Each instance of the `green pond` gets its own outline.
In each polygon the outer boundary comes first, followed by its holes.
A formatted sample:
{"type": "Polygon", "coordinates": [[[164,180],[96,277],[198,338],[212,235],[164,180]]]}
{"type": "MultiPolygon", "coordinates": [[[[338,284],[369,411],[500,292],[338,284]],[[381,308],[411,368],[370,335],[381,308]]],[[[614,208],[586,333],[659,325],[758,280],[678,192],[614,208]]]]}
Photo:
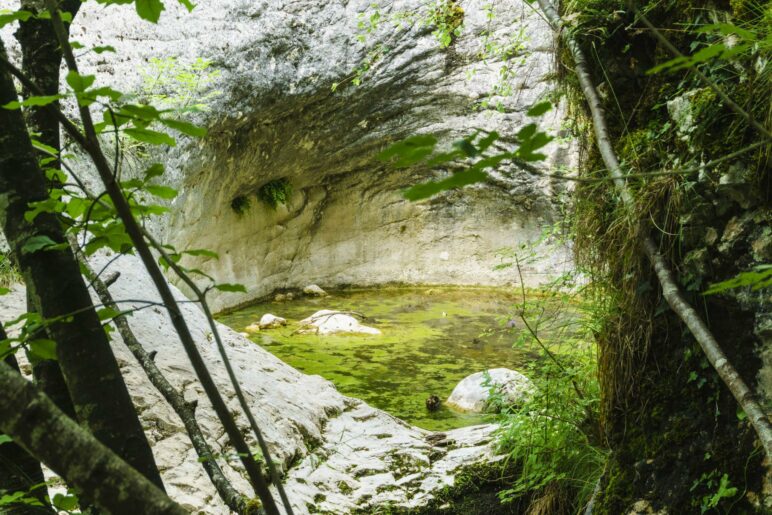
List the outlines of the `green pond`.
{"type": "Polygon", "coordinates": [[[429,395],[436,395],[444,401],[458,382],[469,374],[487,369],[502,367],[522,370],[528,362],[537,359],[536,352],[513,348],[518,329],[507,329],[505,325],[520,298],[515,291],[496,289],[464,288],[381,288],[370,290],[350,289],[330,292],[330,296],[323,298],[303,297],[292,301],[259,303],[219,317],[220,321],[238,331],[242,331],[266,313],[287,318],[288,326],[251,335],[254,341],[287,363],[307,374],[317,374],[331,380],[343,394],[361,399],[410,423],[431,430],[443,430],[487,422],[490,416],[457,412],[443,405],[438,411],[429,412],[424,404],[429,395]],[[382,335],[336,335],[294,334],[299,321],[322,309],[360,312],[369,318],[362,323],[381,329],[382,335]]]}

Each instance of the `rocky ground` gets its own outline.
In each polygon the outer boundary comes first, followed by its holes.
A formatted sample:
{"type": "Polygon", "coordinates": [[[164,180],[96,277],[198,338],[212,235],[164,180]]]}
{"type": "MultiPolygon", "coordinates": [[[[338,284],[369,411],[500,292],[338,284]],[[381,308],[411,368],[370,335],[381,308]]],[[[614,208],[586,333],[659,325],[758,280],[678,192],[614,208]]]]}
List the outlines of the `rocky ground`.
{"type": "MultiPolygon", "coordinates": [[[[491,445],[493,426],[477,426],[436,434],[411,426],[356,399],[342,396],[328,380],[298,372],[234,331],[218,323],[218,327],[247,398],[275,458],[287,472],[285,486],[296,513],[307,513],[316,510],[340,513],[383,505],[414,507],[426,504],[432,497],[454,481],[454,477],[467,466],[494,459],[491,445]]],[[[125,256],[110,264],[104,274],[119,271],[120,277],[110,290],[123,309],[140,308],[129,319],[134,332],[147,351],[157,351],[156,363],[171,382],[189,401],[198,400],[197,418],[214,451],[226,457],[220,460],[226,475],[242,493],[251,492],[238,460],[229,457],[228,441],[201,388],[163,308],[146,302],[158,301],[153,286],[136,257],[125,256]]],[[[139,413],[170,496],[194,513],[228,513],[201,466],[178,417],[151,384],[117,333],[113,333],[114,350],[139,413]]],[[[184,315],[215,380],[234,413],[239,410],[204,315],[194,303],[184,303],[184,315]]],[[[7,322],[25,311],[24,287],[15,287],[11,293],[0,298],[0,319],[7,322]]],[[[108,262],[104,256],[91,263],[97,271],[108,262]]],[[[246,419],[238,417],[239,423],[248,434],[246,419]]]]}

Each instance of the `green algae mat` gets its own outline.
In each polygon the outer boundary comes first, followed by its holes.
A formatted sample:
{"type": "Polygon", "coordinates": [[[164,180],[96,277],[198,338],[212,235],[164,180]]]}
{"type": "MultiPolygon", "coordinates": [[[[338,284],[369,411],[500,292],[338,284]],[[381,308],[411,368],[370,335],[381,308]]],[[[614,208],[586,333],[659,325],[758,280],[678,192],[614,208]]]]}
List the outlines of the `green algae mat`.
{"type": "Polygon", "coordinates": [[[249,335],[255,342],[287,363],[307,374],[317,374],[332,381],[343,394],[361,399],[410,423],[429,430],[446,430],[490,421],[490,416],[457,412],[444,406],[432,412],[426,409],[425,400],[435,394],[444,401],[458,382],[467,375],[487,369],[502,367],[522,370],[529,360],[537,359],[537,353],[513,348],[518,328],[506,329],[506,323],[513,315],[514,306],[522,299],[512,290],[469,288],[382,288],[370,290],[350,290],[332,291],[328,297],[320,298],[303,297],[292,301],[259,303],[219,317],[220,321],[238,331],[258,322],[263,314],[270,313],[287,319],[288,326],[249,335]],[[362,323],[379,329],[383,335],[331,335],[295,334],[299,321],[322,309],[355,311],[369,317],[362,323]]]}

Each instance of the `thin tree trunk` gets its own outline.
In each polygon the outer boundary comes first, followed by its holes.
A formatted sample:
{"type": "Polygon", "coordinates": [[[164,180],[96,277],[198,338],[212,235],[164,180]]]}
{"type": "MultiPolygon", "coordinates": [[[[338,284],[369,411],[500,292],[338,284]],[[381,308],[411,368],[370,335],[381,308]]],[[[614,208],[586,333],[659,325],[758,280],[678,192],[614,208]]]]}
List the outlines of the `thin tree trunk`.
{"type": "MultiPolygon", "coordinates": [[[[94,435],[162,489],[163,485],[147,441],[103,329],[96,313],[74,257],[66,242],[61,226],[54,215],[43,212],[30,222],[24,217],[31,202],[46,200],[48,196],[44,176],[37,163],[21,113],[17,110],[0,109],[0,192],[3,230],[15,257],[37,310],[44,319],[53,321],[48,328],[57,345],[57,355],[78,419],[84,422],[94,435]],[[47,243],[65,244],[55,250],[35,249],[35,245],[47,243]]],[[[0,105],[17,99],[14,83],[7,71],[0,72],[0,105]]],[[[4,44],[0,40],[0,58],[7,60],[4,44]]]]}
{"type": "Polygon", "coordinates": [[[142,514],[165,515],[181,515],[187,512],[174,502],[161,490],[57,408],[46,395],[3,362],[0,366],[0,430],[9,435],[21,446],[44,463],[65,480],[67,484],[77,489],[86,500],[104,509],[112,515],[133,515],[142,514]]]}
{"type": "MultiPolygon", "coordinates": [[[[245,469],[252,485],[268,513],[278,515],[279,511],[266,482],[245,440],[214,382],[198,350],[176,300],[144,237],[142,229],[135,219],[112,170],[101,149],[90,112],[87,107],[80,106],[79,110],[83,127],[83,133],[65,118],[60,118],[67,133],[88,153],[92,160],[109,197],[112,202],[138,254],[156,287],[195,371],[245,469]]],[[[68,42],[54,0],[46,0],[46,4],[51,15],[58,39],[63,48],[65,61],[69,70],[77,73],[78,69],[76,61],[68,42]]],[[[292,508],[287,499],[285,510],[291,515],[292,508]]]]}
{"type": "MultiPolygon", "coordinates": [[[[20,45],[22,57],[22,69],[44,95],[55,95],[59,92],[60,72],[62,53],[50,20],[34,16],[25,21],[21,21],[15,35],[20,45]]],[[[74,409],[59,364],[56,360],[39,360],[32,363],[33,375],[37,383],[59,408],[69,415],[75,417],[74,409]]],[[[31,106],[23,110],[28,128],[37,134],[36,138],[42,143],[61,151],[59,121],[46,110],[39,106],[31,106]]],[[[20,8],[38,15],[46,10],[41,0],[22,0],[20,8]]],[[[62,3],[62,8],[74,17],[80,6],[80,0],[68,0],[62,3]]],[[[35,312],[36,308],[30,290],[27,290],[27,312],[35,312]]],[[[35,94],[27,88],[22,88],[22,95],[25,99],[35,94]]],[[[38,338],[50,337],[43,328],[38,338]]],[[[57,161],[49,164],[52,168],[59,166],[57,161]]],[[[46,154],[38,152],[39,157],[50,157],[46,154]]],[[[58,101],[53,104],[58,107],[58,101]]]]}
{"type": "MultiPolygon", "coordinates": [[[[29,497],[37,498],[44,506],[31,506],[27,504],[12,505],[5,508],[10,515],[29,515],[50,514],[54,511],[48,506],[47,495],[47,490],[44,486],[31,490],[33,486],[43,484],[45,480],[40,463],[24,449],[14,442],[0,443],[0,489],[10,492],[23,491],[30,491],[29,497]]],[[[18,364],[13,354],[5,359],[5,363],[16,373],[20,375],[18,364]]],[[[0,339],[6,339],[5,333],[0,323],[0,339]]]]}
{"type": "MultiPolygon", "coordinates": [[[[171,406],[182,421],[193,446],[201,460],[202,466],[206,471],[222,500],[234,511],[241,514],[248,512],[248,498],[238,492],[224,475],[216,461],[199,425],[195,417],[195,405],[186,401],[181,393],[172,386],[155,363],[154,357],[149,354],[135,336],[125,315],[121,315],[112,319],[125,344],[140,364],[151,382],[171,406]]],[[[77,255],[82,267],[87,271],[86,275],[103,304],[107,307],[120,311],[111,294],[106,284],[95,274],[86,260],[82,255],[77,255]]]]}
{"type": "MultiPolygon", "coordinates": [[[[754,394],[728,360],[721,347],[697,312],[685,299],[675,280],[666,260],[651,236],[644,236],[641,242],[642,250],[649,259],[661,285],[664,298],[672,310],[688,327],[711,364],[748,417],[756,432],[768,458],[772,458],[772,426],[767,415],[761,407],[754,394]]],[[[597,145],[605,164],[624,203],[629,206],[633,206],[634,200],[626,185],[622,170],[612,145],[601,102],[593,85],[586,59],[580,47],[569,30],[565,30],[561,18],[549,0],[538,0],[540,7],[554,29],[559,32],[574,59],[575,71],[591,113],[597,145]]]]}

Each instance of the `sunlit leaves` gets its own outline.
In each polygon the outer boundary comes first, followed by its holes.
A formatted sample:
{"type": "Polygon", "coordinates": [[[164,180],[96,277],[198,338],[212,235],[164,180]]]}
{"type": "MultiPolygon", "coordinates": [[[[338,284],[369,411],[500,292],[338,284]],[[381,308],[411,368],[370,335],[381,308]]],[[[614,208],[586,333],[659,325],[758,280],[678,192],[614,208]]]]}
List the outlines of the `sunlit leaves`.
{"type": "Polygon", "coordinates": [[[43,250],[50,249],[59,245],[48,236],[44,235],[37,235],[29,238],[25,241],[21,248],[22,254],[31,254],[43,250]]]}
{"type": "Polygon", "coordinates": [[[185,121],[168,118],[161,118],[160,121],[168,127],[190,136],[195,137],[202,137],[206,136],[207,132],[205,128],[196,125],[185,121]]]}
{"type": "MultiPolygon", "coordinates": [[[[751,30],[729,23],[718,23],[701,26],[696,32],[713,38],[716,42],[703,47],[690,55],[680,56],[660,64],[648,70],[647,74],[653,74],[665,71],[676,71],[697,66],[716,59],[726,60],[747,52],[772,49],[772,35],[762,36],[751,30]]],[[[695,39],[692,45],[694,50],[700,43],[695,39]]]]}
{"type": "Polygon", "coordinates": [[[27,98],[22,101],[12,101],[2,106],[5,109],[13,110],[18,109],[21,107],[40,106],[44,106],[55,102],[63,97],[63,95],[50,95],[48,96],[32,96],[27,98]]]}
{"type": "Polygon", "coordinates": [[[161,12],[165,9],[163,3],[159,0],[135,0],[135,6],[137,14],[143,19],[156,23],[159,20],[161,12]]]}
{"type": "MultiPolygon", "coordinates": [[[[539,130],[534,122],[521,128],[516,135],[516,147],[511,150],[500,150],[494,154],[490,152],[496,142],[500,140],[500,135],[495,131],[486,133],[476,132],[470,136],[453,142],[450,150],[437,152],[438,141],[433,135],[416,135],[394,144],[380,153],[378,157],[396,167],[407,167],[421,165],[430,168],[446,166],[455,163],[454,168],[461,168],[450,176],[416,185],[406,190],[403,194],[406,199],[415,201],[427,198],[444,191],[486,181],[488,177],[488,170],[494,170],[505,161],[520,162],[534,162],[544,160],[546,155],[537,151],[551,142],[553,137],[539,130]]],[[[541,116],[553,107],[550,102],[541,102],[531,107],[527,113],[531,117],[541,116]]]]}
{"type": "Polygon", "coordinates": [[[764,264],[757,266],[752,270],[738,274],[737,276],[729,280],[713,284],[703,293],[709,295],[717,294],[732,289],[747,287],[754,291],[772,287],[772,264],[764,264]]]}
{"type": "Polygon", "coordinates": [[[552,104],[548,101],[544,101],[534,105],[527,111],[526,115],[533,117],[537,117],[542,115],[552,109],[552,104]]]}
{"type": "Polygon", "coordinates": [[[379,159],[386,161],[390,161],[393,166],[398,168],[411,166],[421,161],[433,153],[438,140],[433,135],[415,135],[394,144],[379,154],[379,159]]]}
{"type": "Polygon", "coordinates": [[[69,86],[76,92],[83,92],[93,84],[95,80],[95,75],[80,75],[77,71],[72,70],[67,73],[66,77],[66,81],[69,86]]]}
{"type": "Polygon", "coordinates": [[[144,128],[130,128],[123,130],[124,134],[138,141],[155,145],[161,145],[176,146],[176,140],[168,134],[144,128]]]}
{"type": "Polygon", "coordinates": [[[33,359],[42,360],[56,360],[56,342],[49,339],[35,339],[28,342],[29,351],[33,359]]]}
{"type": "Polygon", "coordinates": [[[1,9],[0,12],[0,28],[15,21],[19,21],[23,22],[28,20],[33,16],[32,12],[23,10],[13,11],[5,9],[1,9]]]}

